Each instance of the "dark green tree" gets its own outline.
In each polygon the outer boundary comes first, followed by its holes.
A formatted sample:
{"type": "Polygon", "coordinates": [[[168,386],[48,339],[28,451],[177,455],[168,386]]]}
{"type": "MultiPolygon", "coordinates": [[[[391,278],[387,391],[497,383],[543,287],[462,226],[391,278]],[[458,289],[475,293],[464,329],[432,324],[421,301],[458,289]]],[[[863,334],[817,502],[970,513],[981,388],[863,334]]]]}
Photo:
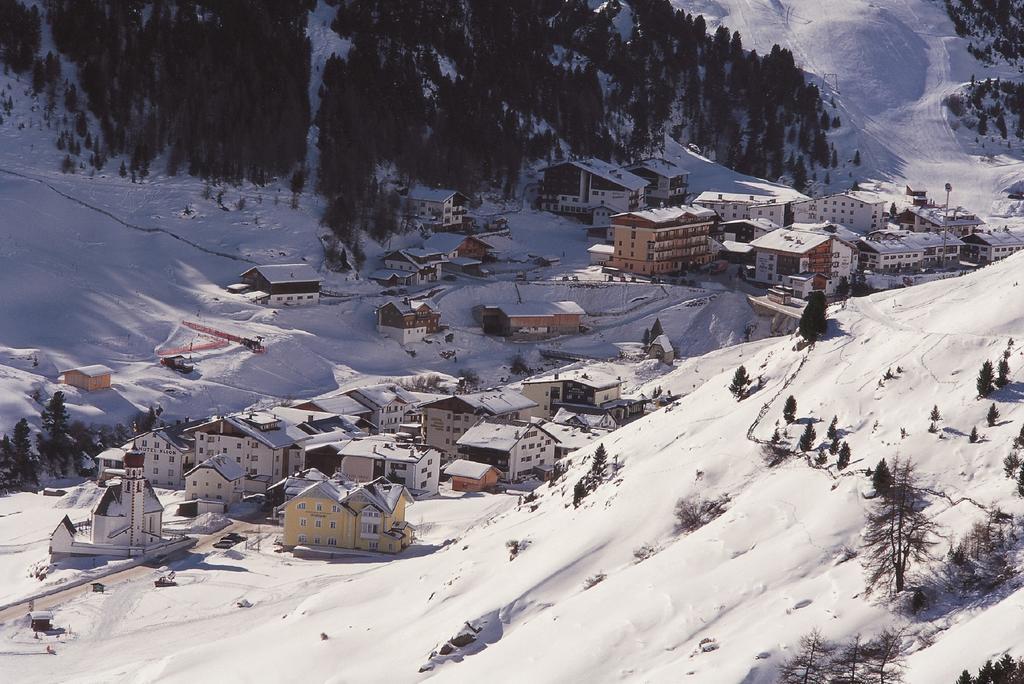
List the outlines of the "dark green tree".
{"type": "Polygon", "coordinates": [[[1009,384],[1009,370],[1010,372],[1008,360],[1004,357],[999,360],[997,367],[997,376],[994,383],[998,388],[1002,388],[1009,384]]]}
{"type": "Polygon", "coordinates": [[[934,405],[929,417],[931,421],[936,422],[941,421],[941,415],[937,405],[934,405]]]}
{"type": "Polygon", "coordinates": [[[892,474],[886,461],[883,457],[876,466],[872,474],[872,485],[875,491],[879,495],[885,495],[891,486],[892,482],[892,474]]]}
{"type": "Polygon", "coordinates": [[[976,386],[979,398],[983,398],[989,396],[994,389],[994,382],[993,367],[990,361],[985,360],[981,368],[977,379],[976,386]]]}
{"type": "Polygon", "coordinates": [[[652,341],[664,333],[662,325],[659,318],[656,319],[650,330],[650,340],[652,341]]]}
{"type": "Polygon", "coordinates": [[[986,416],[987,423],[989,427],[994,427],[1000,416],[1000,412],[994,403],[991,404],[986,416]]]}
{"type": "Polygon", "coordinates": [[[851,458],[851,450],[847,442],[843,441],[839,449],[837,463],[837,467],[840,471],[844,469],[849,465],[851,458]]]}
{"type": "Polygon", "coordinates": [[[741,365],[735,371],[729,390],[737,400],[741,400],[746,396],[746,392],[751,380],[747,373],[745,367],[741,365]]]}
{"type": "Polygon", "coordinates": [[[969,434],[969,442],[972,443],[976,443],[981,439],[976,426],[974,426],[969,434]]]}
{"type": "Polygon", "coordinates": [[[783,412],[783,416],[787,424],[791,424],[795,421],[797,408],[797,403],[794,396],[790,395],[785,402],[783,412]]]}
{"type": "Polygon", "coordinates": [[[813,449],[817,436],[816,431],[812,423],[807,423],[804,430],[799,439],[798,446],[801,451],[806,452],[810,451],[813,449]]]}
{"type": "Polygon", "coordinates": [[[808,297],[807,302],[799,322],[799,335],[808,342],[814,343],[827,331],[826,302],[825,295],[819,291],[813,291],[808,297]]]}
{"type": "Polygon", "coordinates": [[[32,451],[31,429],[26,419],[22,418],[17,422],[13,431],[12,440],[17,478],[23,484],[32,484],[38,482],[38,473],[37,462],[32,451]]]}

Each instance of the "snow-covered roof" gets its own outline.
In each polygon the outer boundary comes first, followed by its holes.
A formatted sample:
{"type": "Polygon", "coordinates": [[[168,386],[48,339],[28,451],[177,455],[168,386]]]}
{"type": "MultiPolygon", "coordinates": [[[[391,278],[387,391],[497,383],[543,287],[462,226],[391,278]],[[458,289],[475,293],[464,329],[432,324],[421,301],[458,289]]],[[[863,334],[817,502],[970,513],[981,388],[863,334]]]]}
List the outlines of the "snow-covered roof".
{"type": "Polygon", "coordinates": [[[992,246],[1011,246],[1024,244],[1024,231],[1020,230],[1014,230],[1007,228],[1002,229],[982,232],[976,232],[972,235],[965,238],[966,242],[980,242],[992,246]]]}
{"type": "Polygon", "coordinates": [[[578,413],[565,408],[561,407],[552,418],[550,422],[561,424],[575,424],[591,428],[597,428],[616,429],[618,426],[615,420],[610,414],[604,413],[596,413],[592,414],[584,413],[578,413]]]}
{"type": "Polygon", "coordinates": [[[214,469],[225,481],[232,482],[242,479],[244,472],[242,465],[231,458],[223,454],[218,454],[201,462],[185,474],[186,477],[201,469],[214,469]]]}
{"type": "MultiPolygon", "coordinates": [[[[124,496],[122,480],[112,480],[107,486],[99,502],[94,510],[94,515],[108,517],[128,517],[130,504],[129,497],[124,496]]],[[[162,512],[163,508],[149,481],[144,479],[144,513],[162,512]]]]}
{"type": "Polygon", "coordinates": [[[103,459],[108,460],[123,461],[126,452],[126,448],[116,447],[112,447],[106,449],[98,454],[95,458],[96,460],[103,459]]]}
{"type": "Polygon", "coordinates": [[[638,190],[646,187],[649,181],[634,174],[614,164],[595,158],[584,160],[573,160],[562,162],[575,166],[607,181],[621,186],[631,190],[638,190]]]}
{"type": "Polygon", "coordinates": [[[729,227],[739,225],[753,225],[762,228],[767,232],[782,227],[769,219],[764,217],[758,217],[747,219],[737,219],[721,222],[717,225],[719,230],[727,230],[729,227]]]}
{"type": "Polygon", "coordinates": [[[660,346],[664,350],[670,350],[674,348],[671,341],[667,335],[663,333],[663,334],[657,336],[650,344],[660,346]]]}
{"type": "Polygon", "coordinates": [[[293,264],[277,264],[256,266],[243,273],[243,277],[253,272],[259,272],[270,284],[277,284],[303,282],[321,282],[322,278],[309,264],[301,263],[293,264]]]}
{"type": "Polygon", "coordinates": [[[420,300],[408,300],[394,299],[384,304],[381,308],[390,305],[394,306],[401,314],[412,314],[420,307],[425,306],[434,311],[438,310],[436,306],[432,301],[426,299],[420,300]]]}
{"type": "Polygon", "coordinates": [[[429,446],[398,442],[394,435],[376,435],[357,439],[353,439],[336,450],[340,456],[352,456],[397,462],[412,463],[419,462],[425,456],[436,456],[439,460],[442,454],[436,449],[429,446]]]}
{"type": "Polygon", "coordinates": [[[502,415],[532,408],[537,406],[536,402],[519,393],[512,390],[500,390],[461,395],[456,396],[476,410],[495,415],[502,415]]]}
{"type": "Polygon", "coordinates": [[[730,240],[724,240],[721,244],[726,251],[737,253],[750,253],[754,248],[748,243],[743,243],[730,240]]]}
{"type": "Polygon", "coordinates": [[[688,175],[689,171],[675,163],[662,158],[651,158],[636,163],[627,168],[631,170],[640,169],[646,169],[663,177],[668,178],[683,175],[688,175]]]}
{"type": "Polygon", "coordinates": [[[310,400],[308,403],[315,405],[325,412],[341,415],[352,416],[356,417],[369,415],[373,410],[347,394],[342,393],[336,395],[310,400]]]}
{"type": "Polygon", "coordinates": [[[455,250],[463,244],[466,240],[468,236],[454,233],[437,232],[432,235],[424,241],[423,247],[428,250],[437,251],[444,253],[449,253],[455,250]]]}
{"type": "Polygon", "coordinates": [[[308,434],[299,429],[297,422],[266,412],[249,411],[234,414],[202,423],[193,430],[197,432],[206,432],[205,428],[210,428],[221,420],[250,437],[273,449],[279,449],[301,444],[310,438],[308,434]],[[265,428],[277,422],[277,427],[272,429],[260,429],[261,426],[265,428]]]}
{"type": "Polygon", "coordinates": [[[802,231],[787,229],[778,229],[755,239],[750,244],[756,249],[762,249],[802,254],[828,241],[832,236],[827,233],[802,231]]]}
{"type": "Polygon", "coordinates": [[[467,266],[478,265],[482,263],[480,260],[467,257],[461,257],[457,256],[450,259],[449,262],[455,265],[463,267],[467,266]]]}
{"type": "Polygon", "coordinates": [[[526,421],[483,420],[468,429],[457,441],[456,445],[501,451],[510,451],[530,430],[541,429],[539,424],[526,421]]]}
{"type": "Polygon", "coordinates": [[[338,479],[323,480],[311,484],[296,495],[296,499],[313,495],[322,495],[343,505],[356,497],[363,497],[372,505],[383,512],[390,514],[394,512],[400,500],[405,497],[408,503],[412,501],[407,489],[402,485],[389,482],[383,477],[362,485],[338,479]]]}
{"type": "Polygon", "coordinates": [[[595,244],[588,248],[587,252],[594,254],[605,254],[610,255],[614,254],[615,249],[613,245],[603,244],[595,244]]]}
{"type": "Polygon", "coordinates": [[[396,402],[414,405],[418,402],[412,393],[398,385],[385,383],[352,389],[344,393],[353,398],[360,403],[374,410],[384,407],[396,402]]]}
{"type": "Polygon", "coordinates": [[[860,239],[860,246],[880,254],[889,254],[913,252],[919,252],[929,248],[940,247],[944,245],[948,247],[953,246],[958,247],[965,244],[960,238],[946,231],[939,233],[904,231],[876,231],[860,239]]]}
{"type": "Polygon", "coordinates": [[[764,204],[777,202],[777,198],[771,195],[761,195],[730,192],[704,191],[693,200],[693,204],[714,203],[720,203],[722,202],[755,204],[760,203],[764,204]]]}
{"type": "Polygon", "coordinates": [[[545,423],[544,430],[548,433],[558,442],[561,447],[571,450],[579,449],[596,441],[608,434],[608,430],[585,428],[569,424],[545,423]]]}
{"type": "Polygon", "coordinates": [[[456,459],[443,468],[443,473],[449,476],[456,477],[460,477],[477,480],[482,478],[491,470],[496,468],[492,465],[463,459],[456,459]]]}
{"type": "Polygon", "coordinates": [[[701,207],[683,205],[679,206],[649,209],[638,211],[618,213],[613,215],[612,219],[630,217],[659,224],[680,221],[686,219],[713,219],[717,214],[713,210],[701,207]]]}
{"type": "Polygon", "coordinates": [[[71,372],[77,372],[88,377],[97,377],[114,373],[109,367],[99,364],[94,364],[85,366],[73,368],[61,371],[61,374],[65,374],[71,372]]]}
{"type": "Polygon", "coordinates": [[[855,232],[843,225],[836,223],[827,221],[814,223],[806,222],[800,222],[794,223],[787,227],[790,230],[810,232],[827,234],[847,242],[853,242],[861,238],[861,234],[855,232]]]}
{"type": "Polygon", "coordinates": [[[568,314],[573,315],[582,315],[586,313],[580,305],[572,301],[559,301],[553,302],[535,301],[533,302],[509,303],[494,306],[510,317],[542,316],[568,314]]]}
{"type": "Polygon", "coordinates": [[[864,191],[852,191],[834,193],[815,198],[810,198],[803,200],[798,200],[798,203],[803,204],[819,202],[825,202],[831,200],[838,200],[842,198],[853,200],[866,204],[874,205],[879,204],[884,204],[884,200],[880,199],[877,195],[864,191]]]}
{"type": "Polygon", "coordinates": [[[571,369],[564,371],[558,371],[529,378],[523,381],[523,385],[567,381],[572,381],[597,390],[607,389],[621,385],[621,380],[603,372],[585,369],[571,369]]]}
{"type": "Polygon", "coordinates": [[[911,206],[906,209],[926,222],[942,227],[958,227],[984,225],[984,221],[975,214],[959,206],[947,209],[939,206],[911,206]]]}
{"type": "Polygon", "coordinates": [[[454,195],[459,194],[455,190],[439,188],[431,188],[421,185],[415,185],[409,189],[408,198],[420,201],[445,202],[454,195]]]}
{"type": "Polygon", "coordinates": [[[415,276],[415,272],[402,271],[391,269],[377,269],[369,274],[369,279],[377,281],[388,280],[395,278],[402,280],[409,280],[415,276]]]}

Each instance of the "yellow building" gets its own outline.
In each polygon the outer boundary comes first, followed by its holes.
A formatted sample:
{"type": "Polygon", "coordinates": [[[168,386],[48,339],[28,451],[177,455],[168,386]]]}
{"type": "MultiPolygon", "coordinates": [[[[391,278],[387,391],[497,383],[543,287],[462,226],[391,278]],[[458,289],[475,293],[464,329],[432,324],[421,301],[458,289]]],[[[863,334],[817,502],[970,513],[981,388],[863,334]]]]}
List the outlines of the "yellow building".
{"type": "Polygon", "coordinates": [[[285,504],[283,542],[286,547],[304,546],[325,549],[339,548],[396,553],[407,547],[413,539],[413,528],[405,519],[406,507],[414,501],[407,489],[402,485],[379,478],[363,485],[336,480],[324,480],[309,486],[285,504]]]}

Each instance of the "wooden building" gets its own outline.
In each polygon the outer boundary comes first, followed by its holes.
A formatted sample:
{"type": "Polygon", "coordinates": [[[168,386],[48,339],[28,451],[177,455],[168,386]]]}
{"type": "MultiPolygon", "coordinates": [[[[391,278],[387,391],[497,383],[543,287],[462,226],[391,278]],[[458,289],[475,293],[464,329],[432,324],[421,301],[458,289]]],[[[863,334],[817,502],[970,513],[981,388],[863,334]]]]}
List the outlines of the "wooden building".
{"type": "Polygon", "coordinates": [[[482,326],[484,333],[520,339],[539,339],[566,334],[578,334],[582,327],[582,318],[585,312],[577,303],[569,301],[557,302],[530,302],[492,306],[485,306],[481,313],[482,326]]]}
{"type": "Polygon", "coordinates": [[[446,466],[443,471],[446,476],[450,477],[452,491],[469,492],[494,491],[500,475],[498,468],[492,465],[463,459],[456,459],[446,466]]]}
{"type": "Polygon", "coordinates": [[[697,207],[682,206],[616,214],[612,218],[614,255],[606,264],[626,272],[644,275],[666,275],[696,268],[709,263],[712,258],[709,236],[717,217],[713,210],[697,207]]]}
{"type": "Polygon", "coordinates": [[[106,366],[96,364],[62,371],[59,378],[62,383],[88,391],[110,388],[112,370],[106,366]]]}
{"type": "Polygon", "coordinates": [[[318,304],[322,279],[312,267],[303,263],[297,264],[281,264],[257,266],[250,269],[241,274],[241,279],[254,290],[252,294],[265,293],[266,297],[257,296],[249,298],[265,302],[273,306],[288,306],[318,304]]]}
{"type": "Polygon", "coordinates": [[[428,303],[424,301],[406,301],[390,301],[377,309],[377,329],[380,334],[392,338],[402,344],[422,340],[427,335],[438,332],[441,328],[440,322],[441,314],[428,303]]]}

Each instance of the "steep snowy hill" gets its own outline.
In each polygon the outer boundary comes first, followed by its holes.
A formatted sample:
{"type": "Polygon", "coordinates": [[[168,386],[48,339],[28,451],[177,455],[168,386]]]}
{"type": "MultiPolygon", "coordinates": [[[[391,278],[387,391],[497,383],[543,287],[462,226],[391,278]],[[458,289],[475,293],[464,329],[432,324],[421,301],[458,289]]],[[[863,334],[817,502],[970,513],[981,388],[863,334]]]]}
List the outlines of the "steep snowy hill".
{"type": "Polygon", "coordinates": [[[983,139],[976,144],[974,132],[952,130],[942,100],[973,78],[1020,78],[1017,68],[1003,64],[983,65],[968,52],[969,39],[958,37],[942,3],[928,0],[848,0],[826,3],[809,0],[672,0],[677,7],[705,14],[711,24],[718,22],[740,32],[746,45],[764,51],[777,43],[792,50],[799,66],[817,77],[826,98],[833,97],[845,114],[844,135],[854,136],[843,147],[861,149],[863,167],[844,166],[843,171],[858,179],[873,178],[891,182],[894,194],[901,193],[903,181],[927,187],[936,195],[947,181],[955,187],[953,200],[983,213],[1002,213],[1003,208],[991,205],[1016,182],[1024,179],[1024,167],[1019,140],[1007,151],[1006,144],[983,139]]]}
{"type": "Polygon", "coordinates": [[[593,448],[573,455],[571,471],[555,487],[538,489],[538,500],[482,522],[452,541],[428,534],[422,546],[391,563],[340,563],[332,575],[292,582],[288,591],[272,590],[240,631],[214,587],[306,573],[304,562],[284,563],[274,554],[246,554],[196,573],[199,584],[183,586],[153,622],[154,603],[126,605],[116,630],[97,630],[86,621],[58,660],[11,662],[18,680],[125,681],[183,681],[215,674],[229,681],[306,677],[321,681],[636,681],[769,682],[805,632],[818,627],[828,638],[871,637],[887,626],[904,626],[910,682],[942,682],[996,654],[1024,655],[1019,637],[1024,595],[1016,578],[982,599],[955,596],[920,578],[935,602],[916,616],[900,615],[878,597],[866,598],[860,547],[870,481],[863,472],[882,458],[908,457],[916,464],[940,535],[931,569],[938,569],[949,543],[994,507],[1022,515],[1024,504],[1002,472],[1002,461],[1024,418],[1020,403],[1024,352],[1008,336],[1019,329],[1024,307],[1014,283],[1024,278],[1024,257],[1018,255],[971,276],[857,300],[834,312],[828,336],[810,350],[797,350],[791,338],[740,345],[691,361],[660,383],[687,396],[602,440],[617,468],[575,509],[571,487],[589,467],[593,448]],[[854,455],[850,467],[814,466],[800,454],[768,466],[762,441],[769,439],[789,394],[798,401],[797,420],[782,440],[793,445],[804,424],[815,422],[821,444],[832,415],[854,455]],[[675,502],[697,496],[726,501],[724,514],[689,535],[676,531],[675,502]],[[976,399],[975,377],[982,361],[997,359],[1009,347],[1010,384],[984,401],[976,399]],[[481,629],[473,646],[428,664],[429,655],[468,622],[481,629]],[[738,404],[726,387],[740,362],[760,381],[757,391],[738,404]],[[983,425],[991,401],[1003,413],[994,428],[983,425]],[[927,430],[932,404],[942,411],[937,434],[927,430]],[[985,434],[976,444],[966,437],[975,425],[985,434]],[[521,549],[511,561],[507,543],[513,539],[521,549]],[[717,649],[700,648],[707,638],[717,649]]]}

